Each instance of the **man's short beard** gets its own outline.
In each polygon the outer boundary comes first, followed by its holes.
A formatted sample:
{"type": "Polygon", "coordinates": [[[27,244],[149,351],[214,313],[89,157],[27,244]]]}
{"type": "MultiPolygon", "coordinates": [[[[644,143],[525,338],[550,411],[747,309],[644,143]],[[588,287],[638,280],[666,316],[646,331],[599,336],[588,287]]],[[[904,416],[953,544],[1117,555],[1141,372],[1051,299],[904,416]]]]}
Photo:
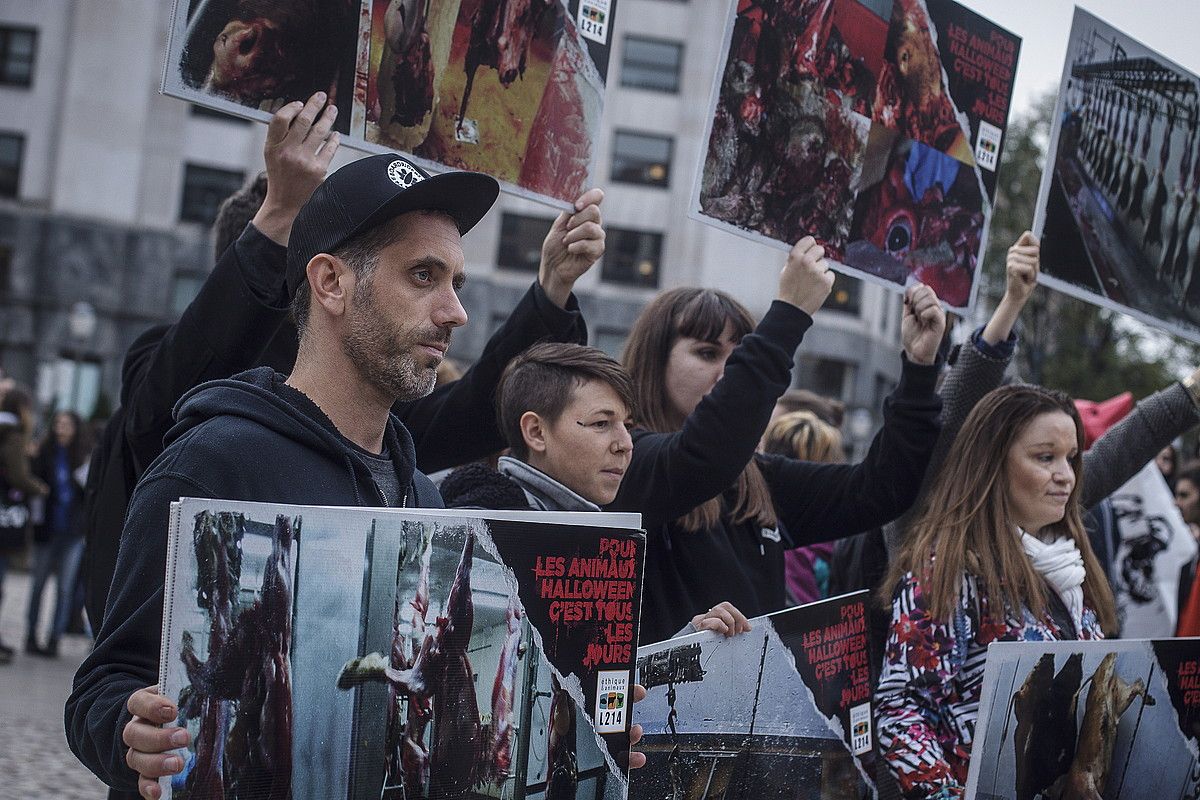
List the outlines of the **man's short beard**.
{"type": "Polygon", "coordinates": [[[436,366],[424,368],[417,365],[412,348],[421,343],[439,341],[449,339],[446,334],[437,329],[425,332],[415,328],[404,331],[391,330],[380,314],[371,296],[371,279],[356,285],[353,298],[354,307],[343,343],[343,351],[357,370],[361,378],[381,393],[395,401],[407,402],[429,395],[436,383],[436,366]]]}

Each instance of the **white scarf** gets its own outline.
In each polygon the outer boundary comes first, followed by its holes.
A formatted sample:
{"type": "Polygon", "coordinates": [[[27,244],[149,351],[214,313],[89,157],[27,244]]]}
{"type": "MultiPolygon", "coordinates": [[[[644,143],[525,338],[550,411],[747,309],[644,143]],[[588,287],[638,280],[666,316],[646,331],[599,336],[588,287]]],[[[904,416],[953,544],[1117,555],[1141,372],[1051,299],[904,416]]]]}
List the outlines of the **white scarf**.
{"type": "Polygon", "coordinates": [[[1033,566],[1045,579],[1058,594],[1068,609],[1076,628],[1076,634],[1082,637],[1082,619],[1084,595],[1082,586],[1086,573],[1081,553],[1073,539],[1066,537],[1047,543],[1018,528],[1021,534],[1021,543],[1033,566]]]}

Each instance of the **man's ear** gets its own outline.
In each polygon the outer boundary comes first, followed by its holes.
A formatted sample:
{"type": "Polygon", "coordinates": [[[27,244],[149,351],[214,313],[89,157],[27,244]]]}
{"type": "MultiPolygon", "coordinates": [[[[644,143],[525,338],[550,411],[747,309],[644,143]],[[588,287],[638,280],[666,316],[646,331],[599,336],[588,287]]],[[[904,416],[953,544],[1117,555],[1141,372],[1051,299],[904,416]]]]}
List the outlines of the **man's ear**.
{"type": "Polygon", "coordinates": [[[347,264],[335,256],[320,252],[312,258],[306,268],[306,276],[313,300],[333,316],[341,316],[345,314],[348,300],[354,289],[354,274],[347,264]]]}
{"type": "Polygon", "coordinates": [[[536,413],[532,411],[526,411],[518,421],[524,442],[530,454],[546,454],[546,426],[542,418],[536,413]]]}

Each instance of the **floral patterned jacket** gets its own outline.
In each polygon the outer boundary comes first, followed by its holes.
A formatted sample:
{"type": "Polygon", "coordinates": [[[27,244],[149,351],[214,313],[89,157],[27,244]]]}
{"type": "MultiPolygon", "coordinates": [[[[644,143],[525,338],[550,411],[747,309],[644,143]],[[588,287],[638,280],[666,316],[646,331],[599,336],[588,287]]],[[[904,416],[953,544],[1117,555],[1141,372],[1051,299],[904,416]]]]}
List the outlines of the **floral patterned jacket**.
{"type": "MultiPolygon", "coordinates": [[[[994,641],[1039,641],[1072,638],[1048,617],[1039,620],[1026,608],[1023,619],[993,620],[987,612],[987,600],[979,595],[974,577],[967,575],[962,583],[960,603],[952,619],[943,624],[932,617],[918,578],[907,572],[893,597],[893,613],[879,686],[874,699],[879,747],[905,798],[957,798],[963,795],[977,716],[988,644],[994,641]]],[[[1085,607],[1080,639],[1100,639],[1103,635],[1094,612],[1085,607]]]]}

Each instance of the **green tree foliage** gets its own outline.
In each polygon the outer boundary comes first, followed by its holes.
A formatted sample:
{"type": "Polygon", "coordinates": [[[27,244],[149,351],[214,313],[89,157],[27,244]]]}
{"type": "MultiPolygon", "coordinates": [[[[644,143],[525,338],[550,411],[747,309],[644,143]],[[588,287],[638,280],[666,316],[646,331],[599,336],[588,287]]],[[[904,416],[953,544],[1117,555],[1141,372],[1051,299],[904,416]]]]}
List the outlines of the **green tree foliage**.
{"type": "MultiPolygon", "coordinates": [[[[1101,400],[1129,390],[1137,400],[1172,383],[1200,362],[1200,348],[1149,329],[1126,316],[1105,310],[1041,286],[1029,301],[1019,321],[1021,337],[1015,365],[1021,379],[1065,391],[1074,397],[1101,400]]],[[[1008,128],[988,246],[985,254],[983,291],[985,307],[994,308],[1004,290],[1004,265],[1007,248],[1027,229],[1032,228],[1035,207],[1046,156],[1056,95],[1050,94],[1040,99],[1028,113],[1016,118],[1008,128]]]]}

